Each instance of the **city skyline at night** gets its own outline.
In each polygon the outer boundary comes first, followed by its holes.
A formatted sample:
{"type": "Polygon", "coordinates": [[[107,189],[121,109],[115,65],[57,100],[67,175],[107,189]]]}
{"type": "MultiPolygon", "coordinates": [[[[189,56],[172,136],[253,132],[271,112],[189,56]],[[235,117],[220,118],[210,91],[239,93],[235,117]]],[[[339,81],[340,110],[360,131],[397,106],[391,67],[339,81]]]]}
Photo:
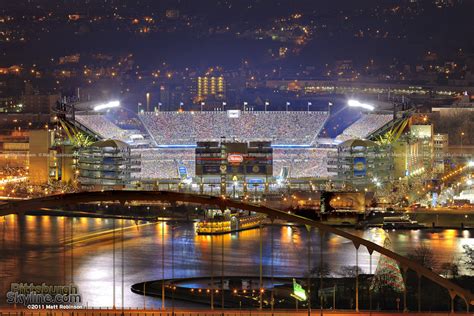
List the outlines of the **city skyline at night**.
{"type": "Polygon", "coordinates": [[[0,312],[12,316],[47,316],[262,315],[321,315],[325,314],[404,315],[471,314],[474,306],[474,30],[472,0],[336,0],[331,2],[308,0],[135,0],[0,0],[0,312]]]}

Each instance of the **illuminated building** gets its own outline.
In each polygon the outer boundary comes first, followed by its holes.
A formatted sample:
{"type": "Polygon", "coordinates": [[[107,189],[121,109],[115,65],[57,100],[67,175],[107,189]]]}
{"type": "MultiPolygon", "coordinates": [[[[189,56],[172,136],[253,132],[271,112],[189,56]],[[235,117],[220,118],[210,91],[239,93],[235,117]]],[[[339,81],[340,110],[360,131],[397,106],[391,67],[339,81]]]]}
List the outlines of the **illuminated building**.
{"type": "Polygon", "coordinates": [[[197,78],[197,86],[196,95],[197,101],[220,100],[224,100],[226,96],[225,80],[223,76],[204,76],[197,78]]]}
{"type": "Polygon", "coordinates": [[[410,126],[410,132],[402,136],[399,141],[398,141],[393,144],[394,161],[394,177],[397,179],[413,176],[418,176],[433,168],[434,160],[433,135],[433,126],[430,124],[415,124],[410,126]]]}
{"type": "Polygon", "coordinates": [[[328,154],[328,171],[333,172],[337,174],[334,179],[335,181],[354,188],[361,189],[382,185],[392,179],[393,162],[391,158],[391,151],[389,147],[385,146],[381,146],[374,142],[367,140],[349,140],[339,144],[337,152],[328,154]]]}
{"type": "Polygon", "coordinates": [[[24,131],[15,131],[4,135],[0,135],[0,165],[4,168],[13,168],[17,167],[22,168],[28,168],[28,156],[29,148],[28,137],[28,133],[24,131]]]}
{"type": "Polygon", "coordinates": [[[50,94],[52,95],[44,94],[26,93],[21,96],[21,100],[20,102],[23,106],[23,112],[36,113],[51,113],[51,110],[55,107],[56,103],[60,98],[60,94],[50,94]]]}
{"type": "Polygon", "coordinates": [[[131,174],[133,172],[140,172],[140,155],[132,154],[129,146],[125,143],[121,141],[108,139],[110,140],[99,141],[94,143],[90,146],[79,150],[78,155],[78,180],[83,188],[94,189],[118,189],[131,188],[133,180],[131,174]]]}
{"type": "Polygon", "coordinates": [[[29,162],[30,184],[47,184],[50,178],[50,168],[54,163],[54,155],[49,151],[53,143],[53,132],[47,129],[40,130],[33,130],[29,131],[29,162]]]}
{"type": "Polygon", "coordinates": [[[445,158],[448,152],[449,138],[448,134],[439,134],[439,133],[433,135],[434,150],[434,163],[433,165],[435,172],[441,174],[445,172],[444,163],[445,165],[445,158]]]}

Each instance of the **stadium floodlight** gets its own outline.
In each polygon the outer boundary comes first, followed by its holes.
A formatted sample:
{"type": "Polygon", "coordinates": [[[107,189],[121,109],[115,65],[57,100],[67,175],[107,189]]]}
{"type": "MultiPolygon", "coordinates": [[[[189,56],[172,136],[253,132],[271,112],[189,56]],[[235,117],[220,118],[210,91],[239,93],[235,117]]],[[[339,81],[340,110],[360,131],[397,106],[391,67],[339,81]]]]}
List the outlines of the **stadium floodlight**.
{"type": "Polygon", "coordinates": [[[349,99],[347,103],[349,107],[359,107],[367,110],[372,111],[375,109],[374,106],[370,105],[371,104],[361,103],[360,101],[352,99],[349,99]]]}
{"type": "Polygon", "coordinates": [[[94,107],[94,111],[100,111],[112,108],[118,107],[120,106],[120,102],[118,101],[110,101],[110,102],[103,104],[98,105],[94,107]]]}

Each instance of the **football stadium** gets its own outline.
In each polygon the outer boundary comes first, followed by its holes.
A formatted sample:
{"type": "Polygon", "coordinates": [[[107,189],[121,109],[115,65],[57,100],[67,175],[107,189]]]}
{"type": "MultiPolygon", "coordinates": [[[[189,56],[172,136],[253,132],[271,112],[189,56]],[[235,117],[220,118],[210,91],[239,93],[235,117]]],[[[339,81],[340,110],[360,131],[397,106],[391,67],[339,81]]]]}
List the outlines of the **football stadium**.
{"type": "Polygon", "coordinates": [[[202,192],[220,192],[230,194],[228,190],[240,192],[250,190],[261,191],[290,182],[294,184],[303,183],[318,183],[318,180],[326,180],[334,174],[328,171],[328,154],[337,151],[337,145],[349,139],[367,139],[393,122],[394,115],[361,110],[348,124],[337,124],[338,130],[336,135],[332,137],[323,136],[323,130],[335,129],[334,117],[337,113],[331,114],[327,111],[247,111],[237,110],[215,111],[162,111],[134,113],[136,124],[133,128],[121,126],[113,112],[117,109],[80,104],[72,110],[65,110],[61,117],[70,125],[97,140],[114,140],[127,145],[137,166],[131,168],[129,181],[137,183],[141,186],[157,186],[161,189],[173,189],[184,187],[202,192]]]}

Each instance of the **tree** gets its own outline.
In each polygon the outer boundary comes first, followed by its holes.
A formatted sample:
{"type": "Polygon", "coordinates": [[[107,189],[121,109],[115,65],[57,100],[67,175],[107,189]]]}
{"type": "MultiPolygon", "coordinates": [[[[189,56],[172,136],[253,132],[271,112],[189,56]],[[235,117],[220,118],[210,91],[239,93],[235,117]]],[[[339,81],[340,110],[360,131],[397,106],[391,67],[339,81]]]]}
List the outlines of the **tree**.
{"type": "Polygon", "coordinates": [[[362,270],[357,266],[345,265],[347,266],[342,266],[339,271],[339,274],[344,277],[348,277],[353,278],[358,274],[360,275],[362,272],[362,270]]]}
{"type": "MultiPolygon", "coordinates": [[[[398,264],[395,260],[383,255],[380,255],[376,270],[371,283],[370,288],[377,292],[384,292],[384,289],[390,289],[398,293],[405,291],[405,286],[402,274],[400,268],[398,264]]],[[[383,247],[389,250],[393,251],[390,239],[387,237],[384,241],[383,247]]]]}
{"type": "Polygon", "coordinates": [[[432,249],[428,246],[423,243],[415,249],[413,253],[408,256],[410,259],[431,270],[437,265],[437,262],[434,256],[432,249]]]}
{"type": "Polygon", "coordinates": [[[457,263],[453,262],[445,262],[441,264],[441,271],[442,275],[446,278],[450,277],[454,279],[455,278],[459,275],[459,267],[457,263]]]}
{"type": "Polygon", "coordinates": [[[463,261],[466,263],[466,267],[470,270],[474,270],[474,248],[471,247],[467,245],[465,245],[463,246],[464,250],[464,256],[467,258],[463,261]]]}
{"type": "Polygon", "coordinates": [[[322,266],[322,268],[320,264],[315,265],[311,270],[311,276],[314,277],[320,277],[322,276],[324,278],[329,276],[331,272],[330,268],[328,263],[324,262],[322,266]]]}

